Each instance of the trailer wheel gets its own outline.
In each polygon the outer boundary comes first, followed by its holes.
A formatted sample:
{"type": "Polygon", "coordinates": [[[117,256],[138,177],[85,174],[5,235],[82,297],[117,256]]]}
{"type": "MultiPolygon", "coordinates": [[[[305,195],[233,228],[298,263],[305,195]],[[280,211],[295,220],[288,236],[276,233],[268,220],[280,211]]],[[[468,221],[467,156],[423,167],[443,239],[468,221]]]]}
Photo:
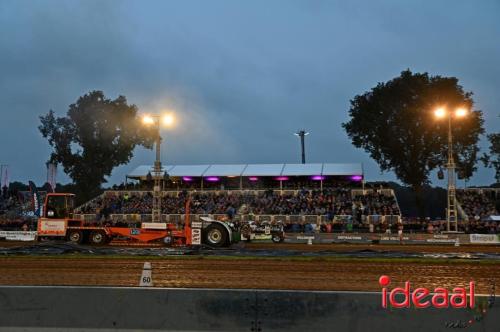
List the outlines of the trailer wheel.
{"type": "Polygon", "coordinates": [[[104,244],[106,241],[106,237],[103,231],[94,231],[92,233],[91,231],[90,237],[89,239],[91,244],[98,245],[104,244]]]}
{"type": "Polygon", "coordinates": [[[279,243],[283,241],[283,240],[282,236],[278,233],[274,233],[273,235],[272,233],[272,239],[273,243],[279,243]]]}
{"type": "Polygon", "coordinates": [[[216,224],[210,224],[205,230],[204,242],[209,245],[212,246],[217,247],[221,247],[227,244],[228,240],[228,235],[227,231],[222,225],[216,224]]]}
{"type": "Polygon", "coordinates": [[[83,235],[82,231],[78,230],[70,230],[68,234],[68,240],[72,242],[77,244],[81,244],[83,241],[83,235]]]}

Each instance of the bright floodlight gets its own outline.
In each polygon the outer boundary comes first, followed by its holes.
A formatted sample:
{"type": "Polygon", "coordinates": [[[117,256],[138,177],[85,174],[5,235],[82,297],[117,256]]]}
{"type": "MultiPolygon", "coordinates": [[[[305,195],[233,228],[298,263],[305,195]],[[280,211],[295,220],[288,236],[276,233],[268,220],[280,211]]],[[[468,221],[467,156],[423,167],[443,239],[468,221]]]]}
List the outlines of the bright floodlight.
{"type": "Polygon", "coordinates": [[[439,107],[441,108],[437,108],[434,112],[434,115],[438,118],[442,118],[446,115],[446,111],[443,107],[439,107]]]}
{"type": "Polygon", "coordinates": [[[456,117],[463,117],[467,115],[468,113],[467,109],[463,108],[459,108],[457,109],[456,109],[455,113],[456,117]]]}
{"type": "Polygon", "coordinates": [[[154,123],[154,121],[153,117],[149,116],[150,115],[147,115],[143,116],[142,120],[145,125],[150,125],[154,123]]]}
{"type": "Polygon", "coordinates": [[[167,114],[163,116],[162,119],[163,124],[167,126],[171,126],[174,122],[174,116],[171,114],[167,114]]]}

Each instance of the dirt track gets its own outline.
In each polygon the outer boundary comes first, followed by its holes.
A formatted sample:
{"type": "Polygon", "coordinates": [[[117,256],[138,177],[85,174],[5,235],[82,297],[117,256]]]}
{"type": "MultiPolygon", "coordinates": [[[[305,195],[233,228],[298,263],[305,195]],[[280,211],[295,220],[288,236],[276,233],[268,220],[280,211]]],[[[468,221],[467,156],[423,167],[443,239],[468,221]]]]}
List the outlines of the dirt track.
{"type": "MultiPolygon", "coordinates": [[[[412,284],[433,288],[439,286],[450,288],[465,284],[471,279],[476,280],[477,292],[489,293],[490,278],[500,279],[500,265],[468,263],[436,264],[390,262],[379,263],[363,260],[353,261],[316,259],[311,261],[254,259],[205,259],[159,259],[151,260],[153,267],[153,278],[155,286],[166,287],[295,289],[306,290],[351,290],[380,291],[377,281],[381,274],[390,275],[395,286],[406,280],[411,280],[412,284]]],[[[107,286],[137,286],[141,275],[143,260],[118,258],[24,258],[0,258],[0,285],[84,285],[107,286]]]]}
{"type": "MultiPolygon", "coordinates": [[[[400,285],[408,279],[412,284],[432,288],[439,286],[450,288],[457,286],[465,286],[471,279],[476,280],[477,293],[490,293],[490,279],[495,279],[500,283],[500,264],[473,262],[459,262],[447,263],[442,260],[419,262],[385,259],[380,262],[366,259],[345,259],[311,258],[307,259],[285,258],[276,259],[256,258],[191,257],[183,258],[152,258],[154,285],[161,287],[227,288],[291,289],[304,290],[350,290],[379,291],[378,279],[381,274],[389,275],[393,281],[392,286],[400,285]]],[[[84,257],[58,256],[57,258],[28,256],[12,257],[0,257],[0,285],[82,285],[105,286],[138,286],[144,259],[121,257],[84,257]]],[[[372,250],[418,252],[479,252],[500,253],[500,246],[466,246],[372,245],[346,244],[309,245],[299,244],[263,244],[246,244],[246,249],[269,249],[313,251],[323,250],[342,251],[372,250]]],[[[500,290],[500,286],[496,286],[498,294],[500,290]]]]}

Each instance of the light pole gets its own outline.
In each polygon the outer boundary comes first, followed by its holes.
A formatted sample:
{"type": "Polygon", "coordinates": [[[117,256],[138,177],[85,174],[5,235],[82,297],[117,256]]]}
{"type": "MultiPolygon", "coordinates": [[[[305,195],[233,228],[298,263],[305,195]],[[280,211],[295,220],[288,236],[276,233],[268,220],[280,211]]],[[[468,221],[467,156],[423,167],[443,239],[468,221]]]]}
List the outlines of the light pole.
{"type": "Polygon", "coordinates": [[[155,136],[156,158],[154,163],[153,172],[154,185],[153,192],[152,220],[152,222],[161,222],[161,182],[163,178],[161,174],[162,170],[161,163],[161,157],[160,153],[161,149],[161,141],[160,128],[161,122],[167,126],[171,126],[175,120],[171,114],[167,114],[165,115],[144,115],[142,119],[144,125],[151,126],[155,126],[155,136]]]}
{"type": "Polygon", "coordinates": [[[456,165],[454,161],[453,152],[452,122],[452,118],[464,118],[469,112],[464,108],[457,108],[452,112],[441,106],[434,111],[436,118],[441,119],[447,117],[448,121],[448,142],[447,165],[446,164],[448,181],[447,192],[447,231],[451,232],[450,224],[454,224],[455,231],[458,231],[458,226],[457,209],[455,175],[456,165]]]}
{"type": "Polygon", "coordinates": [[[1,165],[0,166],[0,191],[3,195],[3,191],[4,187],[8,187],[9,186],[8,181],[8,169],[9,165],[3,164],[1,165]]]}
{"type": "Polygon", "coordinates": [[[309,132],[307,132],[304,130],[300,130],[297,132],[293,134],[299,137],[300,137],[301,143],[301,148],[302,164],[305,164],[305,136],[309,134],[309,132]]]}

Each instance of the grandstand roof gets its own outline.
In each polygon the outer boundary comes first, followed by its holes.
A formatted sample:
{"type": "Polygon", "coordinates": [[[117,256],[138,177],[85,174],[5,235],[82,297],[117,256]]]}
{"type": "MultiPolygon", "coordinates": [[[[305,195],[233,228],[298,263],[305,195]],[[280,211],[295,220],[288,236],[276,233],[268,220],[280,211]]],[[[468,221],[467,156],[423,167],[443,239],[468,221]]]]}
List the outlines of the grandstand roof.
{"type": "MultiPolygon", "coordinates": [[[[244,164],[182,165],[167,165],[162,168],[164,172],[166,170],[169,175],[175,177],[180,177],[184,176],[193,177],[220,176],[241,176],[245,177],[250,176],[311,176],[315,175],[330,176],[364,175],[362,165],[358,163],[350,164],[324,163],[312,163],[310,164],[244,164]]],[[[144,179],[148,173],[153,171],[153,166],[149,165],[141,165],[127,175],[129,178],[140,179],[144,179]]]]}

